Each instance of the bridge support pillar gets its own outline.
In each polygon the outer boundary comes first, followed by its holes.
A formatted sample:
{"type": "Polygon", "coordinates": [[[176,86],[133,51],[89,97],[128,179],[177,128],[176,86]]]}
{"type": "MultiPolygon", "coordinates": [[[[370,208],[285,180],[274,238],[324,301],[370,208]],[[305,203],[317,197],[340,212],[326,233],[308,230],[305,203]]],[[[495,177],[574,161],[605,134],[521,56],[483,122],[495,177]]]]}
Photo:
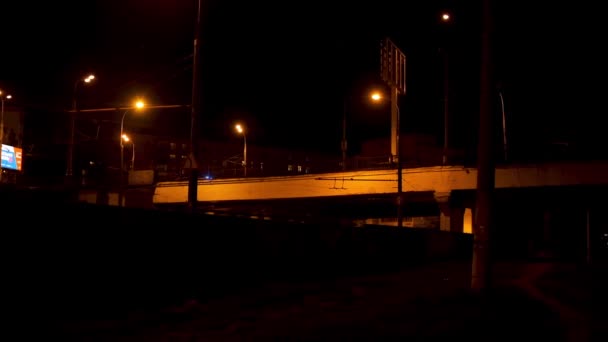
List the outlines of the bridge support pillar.
{"type": "Polygon", "coordinates": [[[440,212],[439,221],[439,226],[440,230],[445,231],[451,231],[451,211],[450,196],[450,192],[447,193],[435,193],[434,196],[437,203],[439,207],[440,212]]]}
{"type": "Polygon", "coordinates": [[[435,193],[434,196],[439,208],[440,215],[439,216],[439,227],[441,231],[458,232],[467,232],[465,227],[467,223],[466,216],[470,216],[470,209],[467,214],[464,203],[461,203],[449,193],[435,193]]]}
{"type": "Polygon", "coordinates": [[[451,225],[450,227],[450,231],[462,233],[464,231],[465,215],[465,208],[462,206],[452,206],[451,211],[451,217],[450,221],[451,225]]]}

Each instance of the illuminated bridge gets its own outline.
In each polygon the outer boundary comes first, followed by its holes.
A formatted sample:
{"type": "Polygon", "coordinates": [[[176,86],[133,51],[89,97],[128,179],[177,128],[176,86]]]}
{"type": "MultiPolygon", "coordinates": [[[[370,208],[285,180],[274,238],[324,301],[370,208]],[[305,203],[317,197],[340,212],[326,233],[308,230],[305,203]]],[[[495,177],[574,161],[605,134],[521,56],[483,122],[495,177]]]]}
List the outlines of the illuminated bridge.
{"type": "MultiPolygon", "coordinates": [[[[201,210],[214,214],[225,213],[250,216],[262,219],[273,219],[280,217],[299,219],[322,217],[355,220],[366,223],[394,224],[396,220],[397,169],[373,170],[277,177],[200,180],[198,184],[198,200],[201,210]]],[[[542,224],[547,212],[552,212],[559,216],[565,212],[586,211],[593,207],[603,207],[608,180],[608,162],[581,162],[507,166],[496,168],[495,179],[497,206],[502,222],[522,223],[522,220],[538,220],[542,224]],[[529,212],[532,207],[541,216],[519,215],[529,212]]],[[[436,226],[444,230],[468,232],[474,207],[477,172],[476,168],[451,166],[404,169],[402,174],[403,210],[406,226],[436,226]]],[[[188,182],[161,182],[156,185],[153,201],[156,207],[179,207],[187,204],[188,182]]]]}

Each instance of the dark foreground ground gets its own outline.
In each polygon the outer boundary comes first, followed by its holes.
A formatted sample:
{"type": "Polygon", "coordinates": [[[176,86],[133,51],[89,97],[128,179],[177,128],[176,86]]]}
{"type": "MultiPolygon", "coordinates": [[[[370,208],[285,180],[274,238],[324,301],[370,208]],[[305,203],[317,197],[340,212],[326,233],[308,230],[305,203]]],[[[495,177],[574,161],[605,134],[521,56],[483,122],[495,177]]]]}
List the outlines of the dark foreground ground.
{"type": "Polygon", "coordinates": [[[2,338],[8,341],[373,341],[389,340],[542,341],[608,341],[607,296],[608,283],[604,264],[529,262],[495,264],[492,290],[482,296],[469,292],[471,240],[469,236],[436,231],[371,227],[360,229],[323,222],[316,224],[294,224],[132,210],[60,203],[54,194],[41,199],[25,198],[18,202],[13,193],[0,202],[3,212],[1,247],[3,296],[2,338]]]}
{"type": "Polygon", "coordinates": [[[605,291],[607,283],[602,268],[550,263],[502,264],[495,266],[493,290],[484,296],[468,292],[470,269],[468,262],[443,262],[413,267],[407,270],[387,274],[344,277],[311,282],[269,283],[202,300],[193,298],[182,303],[152,310],[140,310],[90,319],[55,320],[48,316],[41,325],[28,327],[29,331],[62,341],[253,341],[279,340],[300,341],[356,341],[403,340],[411,341],[456,339],[466,341],[608,341],[605,294],[596,291],[605,291]]]}

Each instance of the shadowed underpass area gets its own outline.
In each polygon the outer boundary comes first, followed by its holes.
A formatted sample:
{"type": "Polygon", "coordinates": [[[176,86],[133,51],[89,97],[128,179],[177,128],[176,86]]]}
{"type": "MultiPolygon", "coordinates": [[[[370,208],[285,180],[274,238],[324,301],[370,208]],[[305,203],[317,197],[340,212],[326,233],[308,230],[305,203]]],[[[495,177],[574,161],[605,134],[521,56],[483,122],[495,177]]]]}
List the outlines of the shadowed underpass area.
{"type": "MultiPolygon", "coordinates": [[[[469,293],[471,236],[432,230],[401,229],[386,227],[349,227],[330,222],[303,224],[75,204],[55,193],[22,193],[12,196],[16,200],[2,203],[3,213],[16,213],[2,222],[5,290],[9,330],[28,340],[39,337],[73,341],[220,341],[284,339],[291,340],[375,340],[396,337],[417,340],[440,337],[460,337],[476,340],[511,340],[523,336],[553,341],[589,338],[590,332],[601,333],[599,316],[585,316],[592,302],[588,283],[581,279],[569,300],[577,304],[554,308],[544,294],[552,292],[563,299],[559,286],[550,285],[553,278],[563,287],[567,279],[581,278],[579,268],[531,267],[519,264],[504,264],[496,268],[496,286],[486,297],[469,293]],[[541,294],[533,295],[537,279],[541,294]],[[564,324],[564,316],[574,323],[564,324]],[[559,278],[551,277],[559,269],[559,278]]],[[[595,280],[606,278],[587,268],[584,274],[595,280]]]]}

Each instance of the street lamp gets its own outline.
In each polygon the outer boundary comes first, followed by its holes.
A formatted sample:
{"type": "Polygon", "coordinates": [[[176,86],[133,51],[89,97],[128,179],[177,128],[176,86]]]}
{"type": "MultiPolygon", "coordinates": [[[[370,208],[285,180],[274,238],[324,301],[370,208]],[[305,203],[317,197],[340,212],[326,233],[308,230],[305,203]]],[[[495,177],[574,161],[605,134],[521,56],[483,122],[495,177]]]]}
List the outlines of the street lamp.
{"type": "Polygon", "coordinates": [[[370,99],[375,102],[378,102],[382,100],[383,98],[382,94],[379,92],[375,91],[370,94],[370,99]]]}
{"type": "Polygon", "coordinates": [[[247,175],[247,144],[246,135],[244,127],[240,124],[236,124],[235,128],[237,132],[243,135],[244,143],[243,157],[244,177],[248,176],[247,175]]]}
{"type": "MultiPolygon", "coordinates": [[[[348,147],[346,132],[346,126],[348,107],[347,102],[353,99],[348,96],[344,96],[343,103],[342,129],[342,139],[341,143],[342,161],[342,171],[346,171],[347,145],[348,147]]],[[[378,102],[382,99],[382,95],[378,92],[374,92],[370,94],[370,99],[374,102],[378,102]]]]}
{"type": "MultiPolygon", "coordinates": [[[[124,136],[125,138],[124,129],[124,120],[126,116],[130,109],[130,108],[125,110],[122,116],[120,126],[120,133],[119,137],[120,147],[120,164],[119,187],[119,206],[123,206],[124,170],[124,148],[123,141],[125,141],[124,136]]],[[[134,108],[137,110],[143,109],[145,105],[142,100],[137,100],[134,105],[134,108]]]]}
{"type": "Polygon", "coordinates": [[[69,140],[67,160],[66,171],[66,177],[71,178],[73,175],[73,158],[75,138],[75,121],[78,114],[79,109],[78,102],[78,93],[79,85],[83,83],[90,84],[95,78],[94,74],[90,74],[85,77],[77,79],[74,83],[73,92],[72,105],[72,109],[70,117],[70,136],[69,140]]]}
{"type": "Polygon", "coordinates": [[[135,170],[134,169],[135,155],[135,145],[133,140],[131,140],[127,134],[123,134],[122,137],[123,141],[126,142],[131,142],[132,149],[131,164],[131,171],[135,170]]]}
{"type": "MultiPolygon", "coordinates": [[[[397,221],[398,227],[401,228],[403,223],[403,218],[401,205],[403,200],[402,197],[402,183],[403,185],[402,174],[401,147],[400,140],[400,111],[398,101],[394,101],[393,105],[395,106],[396,110],[396,120],[395,124],[396,128],[396,134],[395,138],[396,142],[396,149],[394,158],[391,159],[394,164],[396,158],[397,166],[397,193],[398,191],[397,199],[398,203],[397,204],[397,221]]],[[[370,99],[375,102],[379,102],[384,100],[382,93],[375,91],[370,94],[370,99]]]]}
{"type": "Polygon", "coordinates": [[[1,150],[3,142],[4,136],[4,112],[5,100],[9,100],[13,97],[9,94],[4,94],[4,92],[0,90],[0,100],[1,104],[0,115],[0,182],[2,179],[2,173],[1,158],[2,150],[1,150]]]}
{"type": "MultiPolygon", "coordinates": [[[[449,135],[449,77],[448,68],[449,64],[447,47],[448,45],[448,40],[444,38],[444,46],[440,49],[443,65],[443,99],[444,121],[444,141],[442,161],[442,165],[446,166],[448,163],[449,135]]],[[[450,24],[452,20],[451,16],[449,12],[441,12],[441,20],[445,25],[450,24]]]]}

